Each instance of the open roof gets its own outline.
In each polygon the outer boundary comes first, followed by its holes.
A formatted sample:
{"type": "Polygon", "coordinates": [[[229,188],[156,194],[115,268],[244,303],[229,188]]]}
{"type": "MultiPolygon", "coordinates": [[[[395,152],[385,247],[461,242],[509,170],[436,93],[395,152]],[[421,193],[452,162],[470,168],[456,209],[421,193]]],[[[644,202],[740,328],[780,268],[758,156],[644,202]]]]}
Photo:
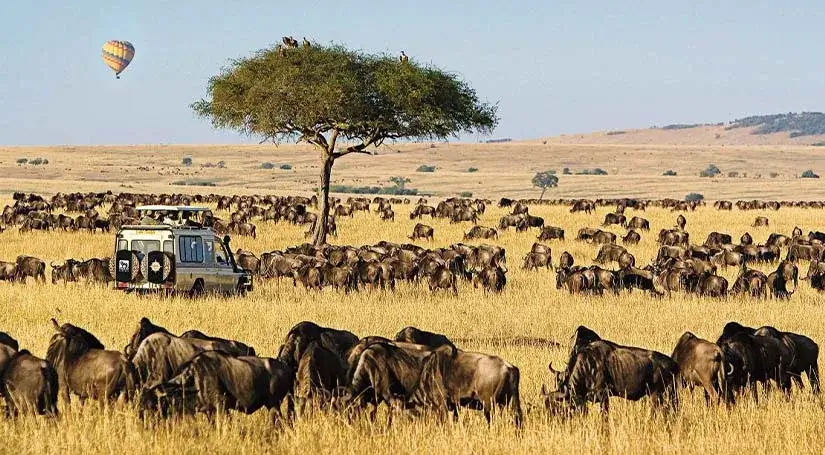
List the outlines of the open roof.
{"type": "Polygon", "coordinates": [[[141,211],[157,211],[180,212],[203,212],[211,210],[210,208],[206,207],[182,206],[158,205],[145,205],[136,207],[136,210],[141,211]]]}

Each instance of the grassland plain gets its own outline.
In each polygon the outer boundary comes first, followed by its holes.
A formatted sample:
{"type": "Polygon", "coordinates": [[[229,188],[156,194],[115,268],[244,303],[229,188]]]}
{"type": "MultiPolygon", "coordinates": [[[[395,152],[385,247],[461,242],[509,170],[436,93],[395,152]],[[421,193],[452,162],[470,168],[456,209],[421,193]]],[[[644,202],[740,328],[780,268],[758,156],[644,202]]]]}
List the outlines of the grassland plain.
{"type": "MultiPolygon", "coordinates": [[[[679,144],[691,130],[664,132],[650,129],[657,134],[658,143],[597,143],[605,138],[617,141],[626,135],[567,136],[545,140],[489,144],[467,143],[397,143],[379,147],[374,156],[352,156],[336,161],[331,184],[359,187],[391,186],[387,179],[397,175],[411,179],[406,187],[448,198],[468,191],[475,197],[538,197],[540,190],[530,184],[534,173],[555,168],[560,179],[558,188],[551,188],[545,197],[606,197],[683,198],[687,193],[700,192],[709,200],[742,198],[825,200],[825,186],[817,179],[797,178],[808,168],[821,175],[825,170],[825,148],[792,144],[737,145],[733,143],[679,144]],[[601,167],[608,175],[561,175],[565,167],[573,173],[601,167]],[[697,176],[713,162],[723,173],[710,179],[697,176]],[[435,166],[435,172],[415,172],[422,165],[435,166]],[[677,176],[662,176],[667,169],[676,172],[677,176]]],[[[224,193],[307,194],[319,185],[319,154],[307,145],[149,145],[113,146],[0,147],[0,193],[78,191],[209,192],[224,193]],[[17,165],[19,158],[47,157],[48,165],[17,165]],[[192,166],[182,166],[183,157],[192,158],[192,166]]]]}
{"type": "MultiPolygon", "coordinates": [[[[302,319],[351,330],[357,334],[391,336],[407,324],[447,334],[463,348],[496,354],[521,368],[521,398],[526,412],[526,427],[518,433],[504,415],[488,428],[479,412],[464,411],[457,423],[441,423],[430,416],[399,418],[389,428],[381,418],[373,425],[365,418],[349,421],[336,414],[309,412],[283,431],[272,428],[264,412],[249,416],[229,413],[210,422],[202,417],[142,421],[131,405],[120,403],[107,407],[61,403],[61,416],[56,419],[25,417],[14,420],[0,419],[0,453],[357,453],[362,454],[437,453],[473,454],[484,453],[631,453],[662,454],[821,453],[825,445],[823,400],[796,389],[789,401],[774,393],[757,403],[745,396],[733,409],[706,406],[701,392],[682,391],[680,410],[674,415],[654,415],[647,400],[632,404],[616,398],[606,418],[596,411],[568,420],[551,418],[543,411],[540,386],[551,381],[547,363],[563,364],[570,333],[582,323],[615,342],[651,348],[669,354],[679,336],[687,329],[706,339],[715,339],[726,321],[734,320],[753,326],[767,324],[808,335],[822,344],[825,340],[822,298],[806,284],[788,301],[735,298],[713,300],[680,294],[658,300],[638,292],[617,296],[574,296],[557,289],[552,271],[526,272],[520,269],[521,259],[535,240],[535,230],[523,234],[510,230],[493,242],[506,247],[509,266],[507,289],[499,295],[488,295],[461,282],[458,297],[447,293],[431,294],[424,285],[400,285],[397,291],[358,292],[346,295],[329,290],[309,292],[287,280],[260,282],[247,298],[195,300],[127,295],[113,290],[81,285],[0,285],[0,330],[7,331],[34,353],[43,357],[51,334],[49,317],[81,326],[96,334],[108,348],[121,350],[143,315],[175,332],[196,328],[208,333],[249,342],[261,355],[274,356],[288,328],[302,319]]],[[[713,229],[738,236],[748,230],[757,242],[764,242],[772,231],[787,233],[796,225],[806,231],[822,227],[825,215],[821,210],[783,209],[777,212],[719,212],[709,207],[685,214],[693,242],[701,242],[713,229]],[[769,216],[771,228],[750,228],[755,216],[769,216]]],[[[24,252],[48,261],[111,255],[113,235],[51,232],[22,234],[12,229],[0,234],[0,259],[9,260],[24,252]]],[[[339,219],[340,236],[333,243],[359,245],[385,240],[405,242],[415,222],[407,216],[412,205],[398,205],[396,222],[381,222],[374,213],[339,219]]],[[[572,253],[577,263],[590,264],[598,247],[571,240],[579,227],[599,225],[608,208],[600,208],[595,215],[570,214],[567,207],[533,206],[530,212],[567,231],[567,241],[552,241],[554,263],[564,249],[572,253]]],[[[258,223],[258,239],[236,238],[235,247],[260,252],[303,243],[303,227],[258,223]]],[[[656,255],[655,233],[674,224],[676,214],[659,208],[636,214],[651,220],[652,232],[643,232],[642,243],[628,248],[643,265],[656,255]]],[[[435,241],[424,246],[437,247],[458,242],[470,225],[425,220],[435,228],[435,241]]],[[[490,208],[479,224],[495,226],[504,209],[490,208]]],[[[737,270],[720,271],[732,282],[737,270]]]]}

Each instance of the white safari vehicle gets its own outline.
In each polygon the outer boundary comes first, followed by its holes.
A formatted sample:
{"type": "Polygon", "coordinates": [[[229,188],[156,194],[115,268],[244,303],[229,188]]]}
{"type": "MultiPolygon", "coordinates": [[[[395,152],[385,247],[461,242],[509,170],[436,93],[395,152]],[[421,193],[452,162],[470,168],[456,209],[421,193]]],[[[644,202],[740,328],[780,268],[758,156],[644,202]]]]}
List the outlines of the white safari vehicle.
{"type": "Polygon", "coordinates": [[[193,296],[207,293],[244,294],[251,290],[253,285],[251,272],[238,268],[229,245],[229,236],[220,239],[212,229],[201,224],[204,216],[210,209],[201,207],[151,205],[136,207],[141,216],[140,225],[124,225],[117,233],[114,260],[110,262],[117,288],[132,291],[166,291],[186,292],[193,296]]]}

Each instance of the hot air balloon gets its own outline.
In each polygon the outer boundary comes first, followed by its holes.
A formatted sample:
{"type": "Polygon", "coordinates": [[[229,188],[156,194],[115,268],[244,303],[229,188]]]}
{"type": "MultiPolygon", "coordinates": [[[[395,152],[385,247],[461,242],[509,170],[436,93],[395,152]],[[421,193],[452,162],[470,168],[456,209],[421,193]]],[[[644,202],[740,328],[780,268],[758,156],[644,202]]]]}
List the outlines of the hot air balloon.
{"type": "Polygon", "coordinates": [[[130,63],[134,56],[135,52],[134,46],[129,41],[122,41],[112,40],[107,42],[103,45],[102,52],[102,57],[105,63],[116,73],[116,76],[119,80],[119,75],[130,63]]]}

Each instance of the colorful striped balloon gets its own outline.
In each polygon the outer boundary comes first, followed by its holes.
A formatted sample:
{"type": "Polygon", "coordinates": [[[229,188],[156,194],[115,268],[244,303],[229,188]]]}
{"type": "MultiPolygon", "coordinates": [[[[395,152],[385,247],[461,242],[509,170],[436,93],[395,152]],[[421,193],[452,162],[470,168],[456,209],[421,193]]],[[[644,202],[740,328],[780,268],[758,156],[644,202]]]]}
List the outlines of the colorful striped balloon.
{"type": "Polygon", "coordinates": [[[122,41],[112,40],[104,43],[102,50],[102,57],[105,63],[116,73],[116,76],[119,80],[119,75],[130,63],[134,56],[135,52],[134,46],[129,41],[122,41]]]}

